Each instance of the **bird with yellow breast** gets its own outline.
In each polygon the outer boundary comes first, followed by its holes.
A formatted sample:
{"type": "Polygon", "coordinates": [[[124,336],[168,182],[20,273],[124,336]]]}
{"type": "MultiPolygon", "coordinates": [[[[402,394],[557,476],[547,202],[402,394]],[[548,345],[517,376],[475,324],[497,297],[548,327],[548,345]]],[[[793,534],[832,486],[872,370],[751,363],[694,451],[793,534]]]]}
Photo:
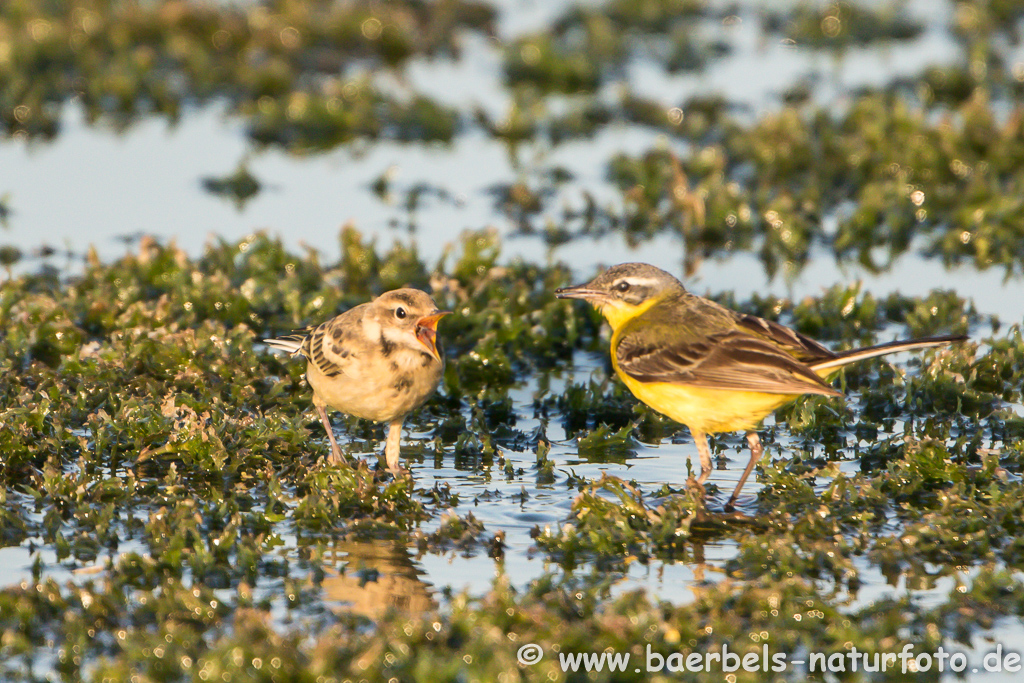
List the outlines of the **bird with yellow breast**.
{"type": "Polygon", "coordinates": [[[804,394],[839,396],[843,395],[825,381],[849,363],[896,352],[941,346],[967,339],[961,334],[892,342],[838,353],[780,324],[751,315],[743,314],[691,293],[672,275],[646,263],[626,263],[609,268],[587,284],[556,290],[557,297],[587,300],[601,312],[612,328],[611,361],[617,375],[638,399],[661,413],[687,426],[694,438],[701,462],[700,485],[709,477],[713,466],[706,435],[744,430],[752,455],[725,508],[730,510],[763,451],[756,431],[762,420],[774,410],[804,394]]]}

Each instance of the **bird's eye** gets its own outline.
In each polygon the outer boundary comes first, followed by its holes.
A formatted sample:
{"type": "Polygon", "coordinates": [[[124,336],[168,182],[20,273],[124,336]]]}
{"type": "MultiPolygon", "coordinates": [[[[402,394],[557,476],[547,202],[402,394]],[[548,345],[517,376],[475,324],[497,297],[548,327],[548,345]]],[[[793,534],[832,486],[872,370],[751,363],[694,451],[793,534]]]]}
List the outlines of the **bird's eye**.
{"type": "Polygon", "coordinates": [[[398,307],[395,311],[396,318],[402,319],[406,318],[407,314],[406,310],[402,307],[398,307]]]}
{"type": "Polygon", "coordinates": [[[627,292],[630,288],[630,284],[626,281],[621,281],[614,286],[614,289],[620,292],[627,292]]]}

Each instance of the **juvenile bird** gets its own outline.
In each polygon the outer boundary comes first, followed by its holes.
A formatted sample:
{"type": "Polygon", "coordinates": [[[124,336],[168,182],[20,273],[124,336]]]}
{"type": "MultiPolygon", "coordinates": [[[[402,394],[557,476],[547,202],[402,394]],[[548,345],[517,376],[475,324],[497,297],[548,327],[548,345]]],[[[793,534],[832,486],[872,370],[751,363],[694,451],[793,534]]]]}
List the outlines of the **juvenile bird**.
{"type": "Polygon", "coordinates": [[[587,300],[601,312],[612,328],[611,359],[615,372],[638,399],[690,429],[700,456],[701,472],[697,482],[703,484],[711,472],[712,462],[706,434],[745,430],[752,456],[725,508],[731,510],[744,484],[763,452],[755,429],[770,412],[804,394],[843,395],[824,381],[845,365],[868,358],[906,350],[942,346],[968,338],[962,334],[893,342],[837,353],[780,324],[751,315],[741,314],[690,292],[671,274],[645,263],[627,263],[611,267],[587,284],[556,290],[557,297],[587,300]]]}
{"type": "Polygon", "coordinates": [[[436,326],[439,320],[450,312],[439,310],[429,295],[417,289],[405,288],[387,292],[301,334],[263,340],[270,346],[307,358],[307,379],[313,390],[313,401],[332,445],[330,463],[345,461],[333,434],[326,407],[358,417],[389,424],[385,452],[388,469],[397,470],[403,421],[407,414],[423,404],[435,391],[443,374],[444,358],[437,344],[436,326]]]}

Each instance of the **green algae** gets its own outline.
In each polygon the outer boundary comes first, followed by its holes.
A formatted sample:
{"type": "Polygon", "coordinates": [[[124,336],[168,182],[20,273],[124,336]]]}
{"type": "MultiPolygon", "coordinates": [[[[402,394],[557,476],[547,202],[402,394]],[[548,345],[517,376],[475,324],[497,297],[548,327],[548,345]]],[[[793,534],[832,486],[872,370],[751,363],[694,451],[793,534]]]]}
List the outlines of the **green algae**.
{"type": "Polygon", "coordinates": [[[679,157],[665,149],[654,149],[639,157],[619,156],[609,163],[609,177],[621,188],[626,209],[617,219],[628,233],[643,240],[666,230],[677,234],[702,257],[744,251],[756,245],[767,272],[773,275],[782,265],[799,271],[816,245],[831,251],[837,260],[854,259],[874,273],[886,270],[898,256],[914,248],[949,265],[969,263],[979,269],[1002,266],[1009,276],[1021,270],[1017,175],[1021,118],[1018,111],[1004,121],[995,119],[984,91],[975,90],[973,96],[935,121],[928,108],[912,105],[896,97],[872,93],[859,96],[845,113],[835,117],[822,109],[790,107],[764,117],[750,129],[723,120],[720,140],[706,141],[689,157],[679,157]],[[824,232],[827,216],[837,217],[834,235],[824,232]],[[752,169],[744,180],[735,179],[738,168],[752,169]]]}
{"type": "MultiPolygon", "coordinates": [[[[545,227],[546,238],[555,245],[579,236],[624,230],[635,244],[668,229],[682,237],[693,268],[702,259],[756,247],[769,274],[797,272],[820,246],[878,273],[909,249],[944,262],[1020,271],[1019,160],[1020,115],[1014,107],[1021,81],[992,43],[1013,10],[998,3],[959,3],[953,25],[971,53],[984,52],[985,70],[967,60],[857,93],[847,110],[835,113],[805,97],[752,123],[731,115],[727,103],[708,95],[670,106],[636,97],[625,86],[617,99],[592,95],[603,84],[622,80],[621,66],[636,51],[671,70],[674,61],[657,41],[678,33],[694,41],[693,22],[733,19],[700,3],[651,1],[572,9],[555,21],[552,31],[520,38],[506,45],[505,78],[512,87],[512,109],[498,122],[477,111],[477,124],[490,134],[516,144],[542,137],[556,144],[590,136],[616,122],[649,126],[694,144],[693,152],[672,160],[659,148],[637,159],[615,158],[608,175],[623,190],[624,211],[595,206],[579,216],[579,225],[545,227]],[[580,93],[565,107],[549,105],[548,93],[580,93]],[[994,106],[1011,106],[1008,118],[993,115],[994,106]],[[837,230],[824,232],[830,218],[837,230]]],[[[253,141],[300,151],[323,151],[362,137],[409,141],[454,140],[471,118],[414,92],[401,97],[378,90],[372,69],[397,69],[414,56],[457,55],[459,29],[490,31],[494,11],[472,3],[391,3],[364,8],[315,3],[304,11],[288,2],[246,9],[201,7],[175,1],[130,10],[113,3],[73,3],[60,10],[28,0],[6,6],[0,105],[6,135],[55,135],[62,103],[75,94],[90,116],[132,119],[157,111],[177,119],[183,107],[221,97],[243,118],[253,141]],[[371,65],[368,73],[331,70],[352,60],[371,65]]],[[[832,42],[909,38],[914,32],[895,6],[875,10],[834,2],[816,10],[802,5],[785,14],[761,17],[765,30],[791,26],[800,45],[816,43],[805,34],[835,33],[832,42]]],[[[512,184],[504,208],[526,231],[555,185],[512,184]]],[[[252,179],[228,177],[212,183],[241,201],[253,191],[252,179]]],[[[686,51],[716,59],[714,47],[697,45],[686,51]]]]}
{"type": "Polygon", "coordinates": [[[247,201],[256,195],[261,191],[262,186],[258,179],[250,173],[244,165],[240,165],[233,173],[223,177],[207,177],[202,180],[203,188],[212,194],[228,197],[233,200],[237,208],[241,209],[247,201]]]}
{"type": "Polygon", "coordinates": [[[523,40],[511,46],[505,67],[505,77],[509,85],[529,83],[534,85],[544,92],[560,92],[569,93],[595,90],[599,81],[597,72],[593,63],[584,54],[566,54],[559,51],[548,36],[539,36],[535,38],[523,40]]]}
{"type": "Polygon", "coordinates": [[[102,118],[126,127],[139,117],[156,112],[175,122],[189,104],[222,97],[247,118],[252,139],[296,149],[322,149],[359,135],[392,135],[400,139],[451,140],[454,117],[448,110],[420,95],[405,103],[377,91],[365,78],[339,76],[343,66],[358,61],[372,68],[393,68],[418,55],[458,54],[455,32],[462,27],[490,31],[494,10],[482,4],[458,1],[434,3],[407,2],[349,6],[326,2],[300,3],[276,2],[247,7],[221,7],[168,0],[140,5],[88,0],[56,4],[23,0],[4,4],[0,19],[0,125],[3,134],[51,137],[58,133],[61,105],[75,96],[91,121],[102,118]],[[379,120],[379,109],[386,108],[391,125],[385,130],[379,120]]]}
{"type": "MultiPolygon", "coordinates": [[[[119,680],[138,672],[153,680],[193,680],[225,675],[258,680],[334,680],[395,677],[404,680],[456,680],[468,670],[483,678],[513,671],[526,679],[575,680],[580,676],[560,670],[557,652],[629,652],[634,663],[624,673],[599,675],[598,680],[678,680],[655,661],[653,672],[645,667],[651,652],[666,657],[679,653],[722,651],[723,646],[741,654],[781,653],[793,660],[802,651],[846,654],[852,650],[898,652],[908,645],[917,653],[935,651],[939,645],[967,644],[962,624],[981,611],[995,618],[1020,610],[1021,584],[1004,571],[988,566],[949,592],[949,601],[938,607],[917,609],[907,598],[891,598],[847,614],[816,598],[813,584],[797,577],[757,578],[749,582],[729,581],[696,589],[694,602],[683,606],[652,603],[638,592],[600,603],[587,597],[581,586],[542,582],[523,595],[512,590],[503,576],[485,599],[456,598],[447,614],[389,619],[377,633],[367,633],[358,620],[341,620],[312,639],[299,629],[274,627],[257,608],[238,608],[229,624],[224,621],[224,603],[210,592],[171,583],[166,595],[151,594],[131,604],[101,585],[91,583],[65,596],[53,582],[5,593],[0,601],[0,622],[13,625],[21,614],[30,628],[62,613],[69,637],[58,653],[61,671],[71,673],[85,656],[105,653],[95,671],[96,680],[119,680]],[[516,650],[524,643],[540,644],[545,656],[536,664],[525,669],[516,664],[516,650]],[[87,633],[98,626],[115,629],[110,640],[92,638],[87,633]],[[148,629],[126,629],[119,615],[128,615],[148,629]],[[208,643],[199,636],[209,626],[217,633],[208,643]]],[[[805,674],[797,667],[768,675],[758,667],[753,671],[738,669],[736,680],[794,680],[805,674]]],[[[5,661],[6,673],[23,673],[12,660],[5,661]]],[[[701,673],[682,674],[683,680],[700,680],[701,673]]]]}
{"type": "MultiPolygon", "coordinates": [[[[600,316],[552,297],[554,288],[577,281],[567,264],[508,261],[495,231],[471,231],[431,264],[410,244],[380,245],[346,225],[336,263],[313,250],[298,254],[264,234],[213,243],[198,258],[147,238],[126,258],[106,264],[92,256],[80,277],[10,271],[24,255],[2,251],[9,278],[0,285],[0,542],[32,556],[31,579],[0,589],[0,677],[11,680],[511,680],[583,680],[558,668],[557,652],[614,650],[638,657],[714,650],[841,653],[970,644],[1005,618],[1021,618],[1023,420],[1018,416],[1024,360],[1020,321],[983,315],[954,291],[938,289],[923,297],[873,296],[863,285],[836,286],[799,301],[714,293],[725,304],[784,323],[840,349],[906,336],[969,332],[974,342],[889,363],[877,360],[846,369],[836,381],[849,399],[808,398],[781,409],[765,431],[757,500],[723,516],[714,475],[704,501],[681,474],[657,488],[610,474],[593,478],[577,474],[578,463],[627,468],[653,444],[696,455],[685,429],[637,402],[611,374],[600,316]],[[452,485],[391,478],[375,461],[383,430],[362,420],[334,417],[349,466],[324,467],[327,444],[310,404],[301,363],[266,352],[257,340],[297,329],[403,284],[429,289],[449,315],[439,330],[449,364],[440,392],[407,422],[417,435],[402,456],[523,486],[508,508],[532,512],[527,485],[565,502],[556,521],[537,525],[530,554],[550,570],[529,583],[505,575],[505,531],[469,511],[478,503],[452,485]],[[371,614],[337,607],[329,583],[340,576],[344,594],[385,581],[388,570],[337,550],[383,544],[421,555],[488,557],[499,578],[487,593],[392,603],[371,614]],[[610,589],[640,567],[656,573],[675,563],[693,571],[692,602],[676,604],[610,589]],[[532,668],[518,664],[516,650],[529,641],[543,646],[545,658],[532,668]],[[727,561],[704,561],[711,543],[736,549],[727,561]],[[532,409],[540,426],[516,424],[532,409]]],[[[596,203],[543,231],[550,243],[617,232],[633,245],[670,230],[685,247],[689,275],[707,258],[754,251],[770,273],[795,272],[822,251],[882,272],[909,250],[951,264],[1020,274],[1020,112],[993,113],[1019,92],[1019,80],[993,47],[1020,13],[1010,2],[958,2],[953,30],[972,50],[973,62],[926,70],[917,78],[852,95],[847,110],[820,108],[795,92],[783,108],[752,120],[715,95],[693,98],[673,108],[623,92],[597,102],[589,94],[619,77],[625,60],[642,56],[674,69],[695,68],[723,53],[691,29],[711,15],[703,3],[658,1],[575,9],[549,32],[502,45],[512,109],[502,122],[477,113],[477,126],[512,147],[536,140],[559,145],[622,123],[644,125],[668,136],[649,152],[610,158],[606,172],[622,194],[622,210],[596,203]],[[579,98],[553,107],[549,94],[579,98]]],[[[392,70],[418,56],[457,52],[457,29],[489,30],[494,11],[471,3],[272,4],[248,10],[157,4],[16,2],[0,9],[0,125],[6,135],[57,135],[61,105],[76,93],[90,118],[123,125],[156,111],[175,121],[191,103],[223,98],[244,117],[250,139],[299,151],[324,150],[359,137],[430,141],[456,138],[470,118],[422,97],[394,99],[367,77],[339,78],[336,66],[354,61],[392,70]]],[[[821,46],[908,37],[906,25],[839,3],[814,14],[802,7],[784,19],[809,44],[835,12],[844,29],[821,46]]],[[[497,207],[528,233],[564,176],[552,169],[496,187],[497,207]]],[[[717,461],[745,459],[741,438],[722,434],[711,443],[717,461]]],[[[737,673],[736,680],[806,680],[804,671],[737,673]]],[[[631,670],[587,679],[700,678],[631,670]]],[[[247,185],[230,176],[216,180],[234,198],[247,185]]],[[[429,593],[414,576],[410,592],[429,593]]]]}
{"type": "MultiPolygon", "coordinates": [[[[680,235],[694,265],[704,258],[757,247],[768,274],[799,272],[818,246],[832,251],[838,260],[855,260],[873,272],[883,271],[909,249],[952,265],[970,263],[981,269],[1001,265],[1009,274],[1021,272],[1016,173],[1020,116],[1015,105],[1020,81],[1005,58],[991,57],[983,71],[968,63],[925,69],[920,75],[877,89],[865,88],[853,94],[852,106],[838,113],[802,97],[751,125],[729,114],[727,103],[697,99],[670,108],[629,95],[627,85],[618,102],[591,96],[575,98],[552,114],[539,93],[588,93],[617,78],[612,67],[626,58],[617,43],[594,38],[621,30],[658,34],[658,23],[625,16],[613,3],[598,9],[572,11],[555,24],[556,31],[525,38],[507,49],[506,80],[516,87],[514,109],[502,124],[486,123],[490,132],[514,142],[542,136],[554,144],[588,137],[614,123],[642,123],[694,144],[694,151],[678,159],[661,146],[639,157],[618,157],[609,163],[609,177],[622,189],[623,211],[596,207],[577,230],[562,228],[560,239],[624,230],[634,244],[667,230],[680,235]],[[994,115],[993,104],[1011,107],[1008,118],[994,115]],[[830,217],[838,229],[825,233],[830,217]]],[[[817,44],[806,35],[811,30],[831,44],[845,45],[882,38],[905,41],[921,30],[893,7],[876,11],[836,2],[816,11],[800,6],[785,18],[766,20],[768,31],[776,24],[793,26],[802,44],[817,44]]],[[[991,50],[989,35],[1002,25],[986,17],[1007,13],[980,3],[961,3],[956,15],[961,34],[991,50]]],[[[658,3],[642,3],[637,15],[658,17],[658,3]]],[[[677,14],[684,19],[707,11],[696,4],[677,14]]]]}
{"type": "Polygon", "coordinates": [[[729,46],[705,39],[696,28],[700,19],[713,13],[702,0],[650,0],[628,1],[613,0],[600,7],[579,6],[571,8],[555,21],[550,30],[520,38],[505,48],[504,73],[507,86],[532,88],[542,93],[591,93],[620,73],[630,58],[642,55],[664,64],[668,71],[698,70],[712,60],[729,52],[729,46]]]}
{"type": "Polygon", "coordinates": [[[798,44],[821,48],[839,49],[855,45],[866,45],[882,41],[910,40],[921,34],[923,27],[907,15],[901,3],[895,3],[879,8],[868,8],[845,2],[832,2],[822,6],[800,5],[783,19],[776,17],[769,20],[769,25],[785,23],[785,36],[798,44]]]}
{"type": "MultiPolygon", "coordinates": [[[[778,648],[937,642],[929,630],[896,637],[896,624],[941,622],[942,637],[963,639],[983,625],[947,608],[965,599],[959,591],[939,608],[884,601],[846,612],[862,584],[865,561],[892,581],[927,588],[972,566],[977,604],[992,600],[984,581],[1015,585],[1000,569],[1021,568],[1021,421],[1005,406],[1019,402],[1024,353],[1018,325],[998,326],[949,291],[914,300],[894,295],[879,301],[855,287],[838,287],[797,303],[767,298],[730,303],[841,344],[870,343],[902,324],[902,334],[993,328],[987,343],[927,351],[907,369],[879,362],[846,371],[851,401],[803,400],[778,413],[787,426],[768,429],[756,518],[718,513],[691,488],[649,490],[609,474],[595,481],[566,473],[545,434],[517,429],[510,392],[528,376],[571,369],[574,352],[606,354],[599,319],[554,298],[553,290],[571,280],[565,265],[500,264],[501,246],[493,232],[469,233],[434,266],[399,244],[384,253],[350,226],[341,232],[342,258],[329,264],[318,254],[295,255],[264,234],[210,245],[199,259],[146,239],[133,254],[110,264],[95,262],[69,283],[32,275],[14,277],[1,290],[0,446],[5,451],[0,539],[51,549],[61,566],[100,572],[104,578],[61,585],[40,564],[33,583],[0,591],[5,676],[29,681],[46,641],[65,643],[54,669],[61,677],[102,680],[133,669],[159,680],[190,679],[201,671],[261,676],[262,666],[291,677],[378,667],[416,679],[429,663],[452,656],[479,673],[506,671],[516,649],[504,633],[570,649],[592,641],[630,650],[648,631],[613,636],[609,620],[620,610],[645,616],[666,637],[651,644],[699,647],[746,643],[738,629],[770,630],[778,648]],[[340,420],[343,449],[356,466],[318,464],[327,451],[297,364],[262,350],[256,340],[300,326],[404,281],[433,288],[439,303],[457,312],[441,332],[450,362],[440,393],[409,421],[432,438],[409,457],[450,457],[484,468],[512,453],[533,450],[534,472],[507,470],[504,475],[566,488],[573,507],[563,523],[534,530],[535,550],[566,574],[541,579],[521,595],[501,586],[484,598],[457,598],[427,618],[390,611],[367,624],[356,617],[315,617],[334,543],[393,541],[429,553],[491,556],[499,566],[507,550],[502,529],[482,525],[454,487],[423,489],[358,457],[382,437],[381,429],[354,419],[340,420]],[[700,563],[705,543],[724,537],[738,545],[724,584],[703,587],[694,605],[657,607],[636,596],[606,600],[599,585],[567,592],[558,585],[589,565],[615,576],[654,562],[700,563]],[[830,623],[836,638],[816,639],[800,620],[771,616],[765,602],[830,623]],[[862,455],[862,472],[837,467],[849,455],[862,455]],[[296,626],[267,616],[281,607],[296,614],[296,626]],[[522,625],[505,612],[532,614],[522,625]]],[[[620,462],[647,444],[671,439],[680,427],[641,406],[599,368],[589,380],[537,392],[534,406],[576,436],[574,457],[587,462],[620,462]]],[[[732,446],[727,438],[714,441],[717,455],[732,446]]],[[[1016,603],[1003,603],[999,613],[1017,614],[1016,603]]]]}
{"type": "Polygon", "coordinates": [[[0,195],[0,228],[6,229],[9,228],[9,219],[13,212],[11,205],[11,198],[9,192],[8,194],[0,195]]]}

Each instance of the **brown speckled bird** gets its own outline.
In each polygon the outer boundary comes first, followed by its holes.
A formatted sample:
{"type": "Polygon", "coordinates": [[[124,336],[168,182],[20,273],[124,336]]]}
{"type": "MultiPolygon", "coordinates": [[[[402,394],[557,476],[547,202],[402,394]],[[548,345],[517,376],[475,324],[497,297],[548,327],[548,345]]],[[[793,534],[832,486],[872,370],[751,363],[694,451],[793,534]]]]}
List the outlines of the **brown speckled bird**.
{"type": "Polygon", "coordinates": [[[270,346],[307,358],[307,379],[313,390],[313,401],[329,437],[332,448],[330,463],[345,461],[333,434],[326,407],[358,417],[389,424],[385,453],[388,469],[397,471],[403,420],[407,414],[423,404],[435,391],[443,374],[444,359],[437,345],[436,328],[438,321],[450,312],[439,310],[429,295],[417,289],[405,288],[387,292],[370,302],[359,305],[303,334],[263,340],[270,346]]]}

